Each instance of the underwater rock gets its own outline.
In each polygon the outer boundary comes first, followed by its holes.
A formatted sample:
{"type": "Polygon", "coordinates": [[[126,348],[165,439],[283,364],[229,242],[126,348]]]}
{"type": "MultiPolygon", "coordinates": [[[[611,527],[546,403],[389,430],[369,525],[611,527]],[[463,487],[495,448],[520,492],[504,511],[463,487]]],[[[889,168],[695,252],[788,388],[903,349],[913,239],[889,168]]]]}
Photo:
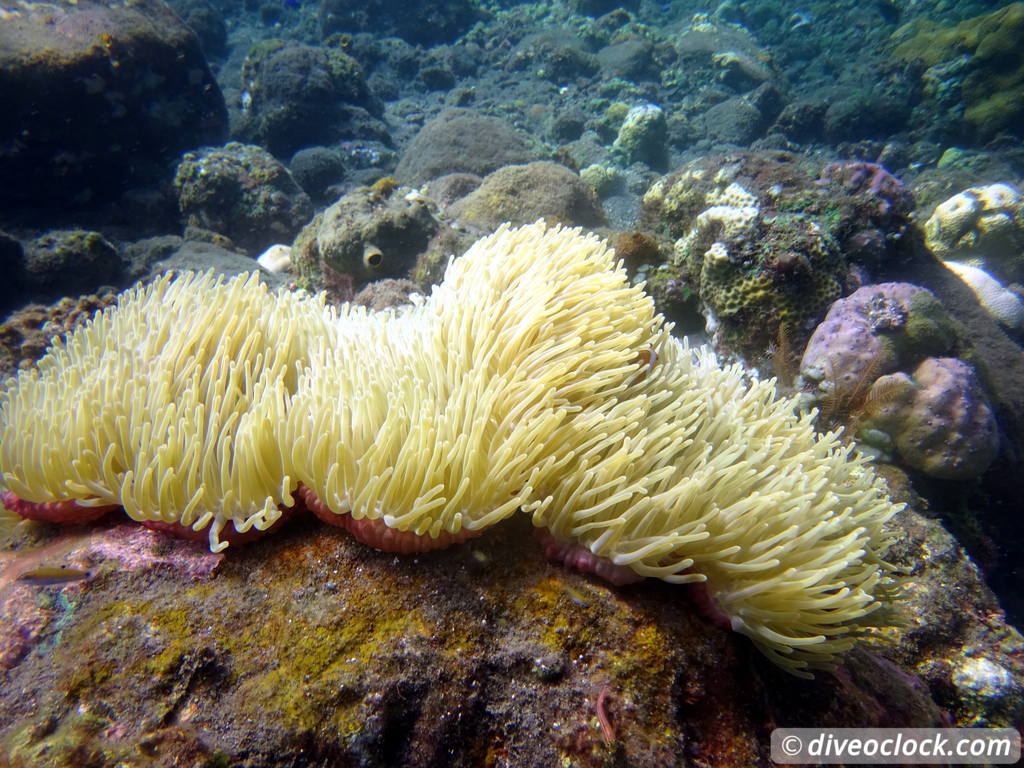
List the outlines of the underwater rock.
{"type": "Polygon", "coordinates": [[[372,311],[381,311],[385,309],[403,306],[410,304],[412,294],[419,292],[418,286],[410,280],[386,278],[369,284],[354,296],[353,303],[363,306],[372,311]]]}
{"type": "Polygon", "coordinates": [[[546,161],[538,161],[524,165],[512,165],[501,168],[486,176],[477,188],[451,205],[447,212],[452,219],[479,232],[491,233],[503,222],[519,225],[530,223],[542,217],[549,221],[575,226],[598,227],[604,222],[604,217],[594,192],[580,177],[564,166],[546,161]]]}
{"type": "Polygon", "coordinates": [[[116,293],[107,293],[100,296],[84,296],[77,299],[64,298],[51,305],[30,304],[15,312],[0,326],[0,378],[15,374],[20,369],[35,363],[45,352],[55,337],[64,338],[67,333],[83,324],[97,311],[116,302],[116,293]]]}
{"type": "Polygon", "coordinates": [[[902,27],[892,36],[896,44],[892,55],[897,62],[914,66],[924,90],[923,114],[938,116],[954,124],[961,135],[974,135],[984,141],[1003,131],[1020,136],[1024,109],[1024,56],[1020,44],[1024,30],[1024,3],[1014,1],[992,12],[975,16],[950,27],[943,27],[927,14],[902,27]]]}
{"type": "Polygon", "coordinates": [[[265,150],[256,146],[230,142],[222,147],[207,148],[185,154],[177,166],[174,179],[180,209],[187,225],[202,228],[224,236],[254,257],[271,245],[291,240],[308,221],[313,211],[309,197],[301,189],[284,166],[265,150]]]}
{"type": "Polygon", "coordinates": [[[232,135],[245,141],[264,146],[277,156],[287,157],[305,146],[331,144],[340,140],[371,139],[389,143],[390,137],[385,125],[378,119],[382,113],[382,106],[366,84],[361,66],[350,56],[335,47],[317,47],[276,39],[258,42],[250,50],[241,69],[240,112],[232,135]]]}
{"type": "Polygon", "coordinates": [[[345,167],[340,153],[328,147],[317,146],[299,150],[293,156],[288,165],[290,172],[295,180],[314,201],[320,203],[333,201],[337,195],[332,196],[332,186],[342,181],[345,175],[345,167]]]}
{"type": "Polygon", "coordinates": [[[471,0],[418,0],[413,13],[409,7],[384,0],[328,0],[320,5],[318,14],[321,36],[325,39],[336,33],[351,35],[361,32],[371,32],[383,38],[398,37],[410,43],[429,46],[453,41],[470,27],[482,13],[471,0]]]}
{"type": "Polygon", "coordinates": [[[23,301],[22,290],[18,276],[24,271],[24,250],[20,241],[12,235],[0,229],[0,269],[4,274],[9,276],[0,287],[0,312],[4,311],[8,306],[15,305],[23,301]]]}
{"type": "Polygon", "coordinates": [[[386,177],[373,186],[357,188],[315,217],[296,237],[292,250],[292,262],[302,287],[315,290],[326,289],[333,300],[347,301],[369,282],[386,278],[405,277],[440,226],[428,199],[406,187],[397,187],[393,179],[386,177]]]}
{"type": "Polygon", "coordinates": [[[711,107],[701,116],[700,121],[705,136],[715,142],[728,144],[745,145],[762,135],[768,122],[765,116],[752,104],[747,99],[740,97],[733,97],[711,107]]]}
{"type": "Polygon", "coordinates": [[[81,0],[75,3],[35,3],[18,0],[5,6],[0,31],[0,92],[0,142],[5,148],[0,157],[0,177],[19,180],[0,186],[0,205],[49,206],[70,201],[80,203],[121,194],[125,185],[144,185],[162,177],[165,161],[192,147],[224,141],[228,129],[225,103],[192,31],[166,4],[157,0],[139,0],[130,4],[105,0],[81,0]]]}
{"type": "Polygon", "coordinates": [[[655,56],[655,45],[649,40],[642,37],[631,37],[624,40],[616,40],[597,51],[596,56],[602,72],[609,76],[620,77],[636,82],[657,79],[659,72],[658,62],[655,56]]]}
{"type": "Polygon", "coordinates": [[[18,281],[30,294],[52,300],[64,295],[85,294],[116,283],[121,276],[124,264],[116,248],[101,233],[82,230],[55,230],[38,237],[26,245],[23,270],[18,281]]]}
{"type": "Polygon", "coordinates": [[[630,109],[618,130],[618,134],[613,144],[613,150],[618,151],[628,162],[641,161],[653,168],[662,169],[667,160],[667,123],[664,112],[659,106],[649,103],[636,106],[630,109]]]}
{"type": "Polygon", "coordinates": [[[206,0],[171,0],[169,4],[198,37],[204,53],[208,58],[219,59],[223,58],[226,52],[228,41],[228,33],[225,8],[206,0]]]}
{"type": "MultiPolygon", "coordinates": [[[[718,768],[746,768],[769,760],[765,722],[835,727],[1014,724],[1021,718],[1021,639],[1004,621],[974,567],[939,524],[905,511],[899,564],[913,569],[912,597],[902,609],[911,626],[909,639],[886,653],[855,651],[836,672],[810,681],[790,678],[757,655],[743,639],[706,621],[669,585],[647,583],[619,588],[546,562],[525,521],[510,521],[486,537],[443,552],[402,559],[361,546],[341,530],[300,520],[279,535],[222,556],[135,526],[102,526],[78,541],[57,544],[67,552],[58,561],[88,566],[90,578],[67,586],[19,586],[0,595],[3,626],[21,628],[20,652],[9,660],[0,694],[0,760],[13,768],[58,768],[86,754],[96,765],[136,764],[141,753],[163,765],[254,762],[273,768],[317,758],[333,764],[364,764],[383,754],[395,765],[479,766],[482,756],[498,750],[507,764],[535,767],[596,760],[642,765],[677,764],[680,754],[718,768]],[[1001,694],[985,695],[961,667],[966,651],[1006,671],[1001,694]]],[[[23,523],[22,550],[61,541],[48,526],[23,523]]]]}
{"type": "Polygon", "coordinates": [[[505,165],[529,163],[536,156],[522,135],[502,120],[460,108],[449,108],[424,125],[404,151],[395,170],[395,177],[403,183],[417,186],[446,174],[461,172],[483,176],[505,165]]]}
{"type": "Polygon", "coordinates": [[[261,267],[252,257],[225,248],[213,243],[194,240],[181,240],[155,261],[150,264],[145,273],[146,279],[152,279],[167,272],[194,271],[211,271],[215,274],[230,277],[246,272],[254,272],[258,274],[261,281],[272,287],[281,287],[290,279],[290,275],[286,273],[275,274],[261,267]]]}

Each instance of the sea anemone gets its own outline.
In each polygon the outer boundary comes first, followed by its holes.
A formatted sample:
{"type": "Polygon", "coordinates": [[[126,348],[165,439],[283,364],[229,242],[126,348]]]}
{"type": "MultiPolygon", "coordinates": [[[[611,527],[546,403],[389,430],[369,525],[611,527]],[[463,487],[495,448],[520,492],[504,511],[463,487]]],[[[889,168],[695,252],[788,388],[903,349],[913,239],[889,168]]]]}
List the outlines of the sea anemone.
{"type": "Polygon", "coordinates": [[[222,531],[229,520],[238,532],[270,527],[299,487],[309,507],[375,545],[412,552],[462,541],[522,509],[553,544],[582,547],[616,567],[674,583],[701,582],[711,607],[778,664],[796,674],[829,666],[861,636],[874,633],[896,588],[882,554],[890,541],[882,527],[897,509],[865,461],[831,433],[821,435],[769,381],[752,380],[738,365],[720,367],[710,351],[691,349],[672,335],[641,286],[632,286],[613,252],[595,236],[540,223],[516,229],[502,227],[452,263],[441,286],[406,310],[375,313],[351,305],[334,312],[313,296],[270,292],[250,276],[227,281],[192,274],[134,289],[6,388],[0,398],[0,472],[17,498],[38,503],[121,504],[132,518],[208,529],[211,549],[223,549],[222,531]]]}

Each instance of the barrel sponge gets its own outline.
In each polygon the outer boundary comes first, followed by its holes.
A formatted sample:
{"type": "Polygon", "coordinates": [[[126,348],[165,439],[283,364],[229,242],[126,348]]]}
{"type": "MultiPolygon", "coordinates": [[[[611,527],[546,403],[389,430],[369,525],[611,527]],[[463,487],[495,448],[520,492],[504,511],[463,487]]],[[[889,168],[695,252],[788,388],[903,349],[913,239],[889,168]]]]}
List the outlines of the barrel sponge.
{"type": "Polygon", "coordinates": [[[279,517],[278,503],[290,502],[289,485],[272,426],[283,417],[285,395],[295,389],[312,341],[329,321],[320,300],[270,292],[253,274],[226,282],[207,274],[186,273],[176,278],[168,274],[145,286],[131,289],[64,342],[56,340],[37,368],[23,373],[0,392],[0,466],[6,486],[24,500],[40,503],[73,499],[84,505],[122,505],[134,520],[177,522],[201,530],[208,527],[211,549],[223,549],[219,534],[229,519],[238,531],[267,528],[279,517]]]}

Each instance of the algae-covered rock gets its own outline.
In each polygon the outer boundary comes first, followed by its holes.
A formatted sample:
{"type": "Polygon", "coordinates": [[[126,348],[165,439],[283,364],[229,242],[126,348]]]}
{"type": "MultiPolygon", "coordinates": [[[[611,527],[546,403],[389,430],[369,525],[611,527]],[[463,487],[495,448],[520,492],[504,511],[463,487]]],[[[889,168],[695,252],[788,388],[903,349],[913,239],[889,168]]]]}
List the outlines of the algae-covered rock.
{"type": "Polygon", "coordinates": [[[50,305],[30,304],[13,313],[0,326],[0,378],[4,378],[32,365],[42,357],[55,336],[63,338],[72,330],[86,323],[94,313],[114,303],[116,296],[113,292],[100,295],[89,295],[74,299],[66,297],[50,305]]]}
{"type": "Polygon", "coordinates": [[[350,56],[333,46],[311,46],[272,38],[252,45],[241,70],[241,111],[233,133],[246,141],[263,145],[278,156],[287,156],[306,146],[332,143],[345,139],[378,139],[386,143],[390,141],[387,128],[378,118],[383,108],[367,86],[361,66],[350,56]]]}
{"type": "Polygon", "coordinates": [[[952,27],[944,28],[923,15],[894,34],[897,44],[893,52],[894,59],[926,68],[922,76],[927,104],[933,112],[945,108],[975,131],[980,138],[989,139],[1001,131],[1020,135],[1024,108],[1024,48],[1020,45],[1024,31],[1024,3],[1014,2],[994,11],[967,19],[952,27]]]}
{"type": "Polygon", "coordinates": [[[71,201],[82,203],[123,193],[125,185],[145,185],[164,177],[164,162],[195,146],[223,141],[228,131],[225,102],[204,58],[197,37],[167,5],[159,0],[85,0],[38,3],[16,0],[0,8],[0,154],[0,204],[49,205],[71,201]]]}
{"type": "Polygon", "coordinates": [[[185,154],[177,166],[174,181],[180,209],[187,225],[215,233],[246,250],[254,257],[273,244],[288,241],[296,235],[312,214],[312,203],[284,166],[265,150],[257,146],[231,142],[222,147],[208,148],[185,154]]]}
{"type": "Polygon", "coordinates": [[[419,185],[450,173],[470,173],[482,176],[505,165],[527,163],[536,158],[523,135],[499,118],[478,114],[468,109],[448,108],[423,126],[405,150],[395,170],[395,177],[404,184],[419,185]]]}
{"type": "Polygon", "coordinates": [[[99,231],[75,230],[51,230],[28,243],[25,248],[23,269],[19,283],[31,293],[51,299],[67,294],[83,294],[116,283],[121,275],[123,267],[122,259],[116,248],[99,231]]]}
{"type": "Polygon", "coordinates": [[[313,290],[325,289],[337,300],[351,300],[356,292],[373,280],[403,277],[408,273],[439,227],[431,201],[408,188],[395,186],[393,179],[385,178],[373,186],[357,188],[315,217],[299,234],[293,246],[292,259],[302,287],[313,290]]]}
{"type": "Polygon", "coordinates": [[[904,515],[897,562],[915,574],[911,600],[902,608],[912,635],[886,652],[856,650],[836,673],[808,681],[790,678],[759,655],[743,637],[701,619],[684,586],[650,582],[618,588],[545,562],[526,519],[512,521],[465,545],[413,558],[381,553],[354,542],[342,531],[302,518],[256,544],[221,555],[114,518],[92,529],[59,529],[24,521],[7,534],[0,552],[0,609],[3,645],[0,697],[0,763],[14,768],[70,766],[258,765],[273,768],[305,764],[422,766],[675,765],[682,756],[716,768],[746,768],[769,761],[767,723],[808,726],[932,726],[971,722],[1005,726],[1021,717],[1019,636],[1006,626],[974,568],[936,522],[904,515]],[[949,685],[967,677],[956,665],[965,648],[1005,670],[1009,680],[997,697],[949,685]],[[76,568],[80,578],[51,586],[18,578],[42,562],[76,568]]]}
{"type": "Polygon", "coordinates": [[[612,148],[618,152],[629,162],[638,161],[644,162],[655,168],[661,168],[667,159],[667,143],[668,131],[666,117],[661,107],[647,103],[630,108],[619,129],[612,148]]]}
{"type": "Polygon", "coordinates": [[[502,222],[510,222],[514,225],[529,224],[541,217],[550,222],[595,227],[603,223],[604,217],[594,191],[581,178],[564,166],[546,161],[539,161],[523,165],[504,166],[485,177],[479,187],[451,205],[448,210],[449,215],[463,224],[485,233],[493,232],[502,222]]]}

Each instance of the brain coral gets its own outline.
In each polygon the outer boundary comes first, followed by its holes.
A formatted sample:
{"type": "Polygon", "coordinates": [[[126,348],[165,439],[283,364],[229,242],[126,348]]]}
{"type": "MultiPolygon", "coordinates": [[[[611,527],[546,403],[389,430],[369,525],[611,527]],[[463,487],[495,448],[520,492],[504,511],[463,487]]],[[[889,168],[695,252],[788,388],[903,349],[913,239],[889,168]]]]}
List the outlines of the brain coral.
{"type": "Polygon", "coordinates": [[[994,415],[986,403],[974,372],[970,365],[958,359],[929,357],[909,375],[901,372],[879,377],[872,386],[860,425],[863,433],[878,430],[892,437],[892,447],[905,464],[937,478],[963,480],[979,477],[995,459],[999,445],[998,429],[994,415]]]}
{"type": "Polygon", "coordinates": [[[706,309],[710,327],[719,330],[734,344],[761,346],[768,339],[776,338],[779,325],[791,330],[801,329],[841,294],[844,277],[844,264],[831,238],[811,219],[798,215],[762,216],[757,205],[736,205],[732,202],[747,203],[741,187],[733,183],[725,192],[722,203],[711,206],[696,216],[689,232],[674,244],[676,260],[686,266],[706,309]]]}
{"type": "Polygon", "coordinates": [[[191,275],[138,288],[52,350],[35,371],[10,382],[0,397],[0,469],[11,492],[29,503],[123,504],[129,516],[207,528],[214,550],[228,521],[238,530],[271,526],[298,485],[317,513],[365,535],[367,528],[438,545],[459,540],[521,510],[555,539],[643,575],[675,583],[696,583],[733,629],[750,637],[771,660],[797,674],[832,665],[836,656],[881,624],[895,585],[881,556],[890,542],[882,526],[897,510],[866,462],[831,433],[822,434],[766,381],[750,381],[738,366],[720,368],[708,350],[692,350],[673,337],[641,288],[631,285],[613,253],[596,237],[538,223],[485,237],[452,264],[441,286],[403,313],[326,309],[319,299],[269,292],[250,277],[223,283],[191,275]]]}
{"type": "Polygon", "coordinates": [[[973,291],[981,304],[994,319],[1012,328],[1024,328],[1024,302],[1006,285],[1024,279],[1024,198],[1016,188],[1009,184],[998,183],[964,190],[938,205],[924,226],[927,244],[931,251],[973,291]]]}
{"type": "Polygon", "coordinates": [[[927,244],[936,257],[944,261],[959,261],[983,268],[998,278],[1007,281],[1024,280],[1024,198],[1016,188],[1009,184],[997,183],[979,187],[968,188],[939,204],[924,226],[927,244]]]}

